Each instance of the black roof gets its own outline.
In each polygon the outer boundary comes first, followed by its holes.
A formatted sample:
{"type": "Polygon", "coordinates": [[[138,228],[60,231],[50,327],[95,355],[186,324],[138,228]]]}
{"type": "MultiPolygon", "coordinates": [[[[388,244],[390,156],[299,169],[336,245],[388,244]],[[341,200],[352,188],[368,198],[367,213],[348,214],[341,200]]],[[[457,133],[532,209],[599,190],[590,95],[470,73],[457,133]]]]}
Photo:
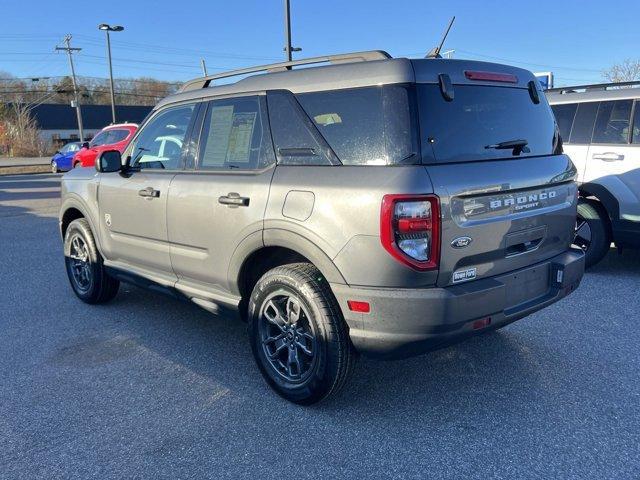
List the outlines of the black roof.
{"type": "MultiPolygon", "coordinates": [[[[32,115],[37,122],[40,129],[45,130],[70,130],[78,128],[75,109],[67,104],[42,104],[33,108],[32,115]]],[[[84,129],[101,129],[112,123],[111,109],[111,105],[81,105],[83,125],[84,129]]],[[[154,107],[148,106],[120,105],[116,105],[116,117],[119,123],[129,122],[134,123],[140,123],[154,107]]]]}

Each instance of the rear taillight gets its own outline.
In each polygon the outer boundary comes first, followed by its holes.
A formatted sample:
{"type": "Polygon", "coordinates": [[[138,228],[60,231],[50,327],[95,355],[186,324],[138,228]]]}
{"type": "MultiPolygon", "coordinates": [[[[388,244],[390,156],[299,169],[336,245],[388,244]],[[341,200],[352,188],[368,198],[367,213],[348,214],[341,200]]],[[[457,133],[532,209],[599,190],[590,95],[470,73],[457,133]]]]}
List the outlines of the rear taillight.
{"type": "Polygon", "coordinates": [[[392,256],[401,262],[419,271],[424,271],[438,268],[440,244],[440,229],[439,202],[437,197],[433,195],[385,195],[382,202],[381,215],[381,240],[384,247],[392,256]]]}

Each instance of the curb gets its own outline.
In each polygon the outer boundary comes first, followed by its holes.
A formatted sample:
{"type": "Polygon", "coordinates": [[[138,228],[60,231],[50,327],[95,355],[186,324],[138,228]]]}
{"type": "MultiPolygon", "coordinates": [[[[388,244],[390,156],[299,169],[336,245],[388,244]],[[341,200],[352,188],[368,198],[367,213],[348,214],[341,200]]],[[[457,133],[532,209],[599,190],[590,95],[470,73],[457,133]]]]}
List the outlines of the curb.
{"type": "Polygon", "coordinates": [[[0,176],[5,175],[25,174],[46,173],[51,173],[51,169],[50,165],[46,164],[45,165],[39,164],[41,165],[32,165],[10,166],[0,166],[0,176]]]}

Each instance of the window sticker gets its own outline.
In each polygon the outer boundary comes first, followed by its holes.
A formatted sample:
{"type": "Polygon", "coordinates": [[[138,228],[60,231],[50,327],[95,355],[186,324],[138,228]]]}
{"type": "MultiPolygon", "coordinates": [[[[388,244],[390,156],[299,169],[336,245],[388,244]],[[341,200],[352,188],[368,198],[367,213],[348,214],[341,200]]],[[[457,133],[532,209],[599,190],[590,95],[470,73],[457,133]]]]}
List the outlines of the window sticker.
{"type": "Polygon", "coordinates": [[[226,158],[229,138],[233,123],[233,115],[234,105],[227,106],[216,106],[211,109],[211,117],[206,146],[206,154],[202,164],[209,166],[218,165],[223,165],[226,158]]]}
{"type": "Polygon", "coordinates": [[[257,114],[256,112],[246,112],[242,113],[237,113],[233,115],[233,123],[229,138],[226,159],[226,163],[248,163],[250,159],[250,151],[257,114]]]}

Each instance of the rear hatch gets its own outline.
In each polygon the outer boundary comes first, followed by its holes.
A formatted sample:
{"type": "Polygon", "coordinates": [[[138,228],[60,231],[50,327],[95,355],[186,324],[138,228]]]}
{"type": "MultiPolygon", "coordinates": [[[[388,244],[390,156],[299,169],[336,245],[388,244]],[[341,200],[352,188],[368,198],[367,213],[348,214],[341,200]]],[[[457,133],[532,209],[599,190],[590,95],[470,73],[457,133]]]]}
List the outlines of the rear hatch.
{"type": "MultiPolygon", "coordinates": [[[[567,250],[572,242],[576,204],[575,169],[568,157],[562,154],[554,118],[545,98],[533,76],[527,71],[499,65],[471,62],[442,62],[444,73],[439,75],[436,83],[420,83],[420,64],[434,60],[415,61],[423,160],[441,204],[441,255],[437,285],[445,286],[502,274],[543,261],[567,250]]],[[[530,288],[547,289],[545,280],[530,288]]]]}

